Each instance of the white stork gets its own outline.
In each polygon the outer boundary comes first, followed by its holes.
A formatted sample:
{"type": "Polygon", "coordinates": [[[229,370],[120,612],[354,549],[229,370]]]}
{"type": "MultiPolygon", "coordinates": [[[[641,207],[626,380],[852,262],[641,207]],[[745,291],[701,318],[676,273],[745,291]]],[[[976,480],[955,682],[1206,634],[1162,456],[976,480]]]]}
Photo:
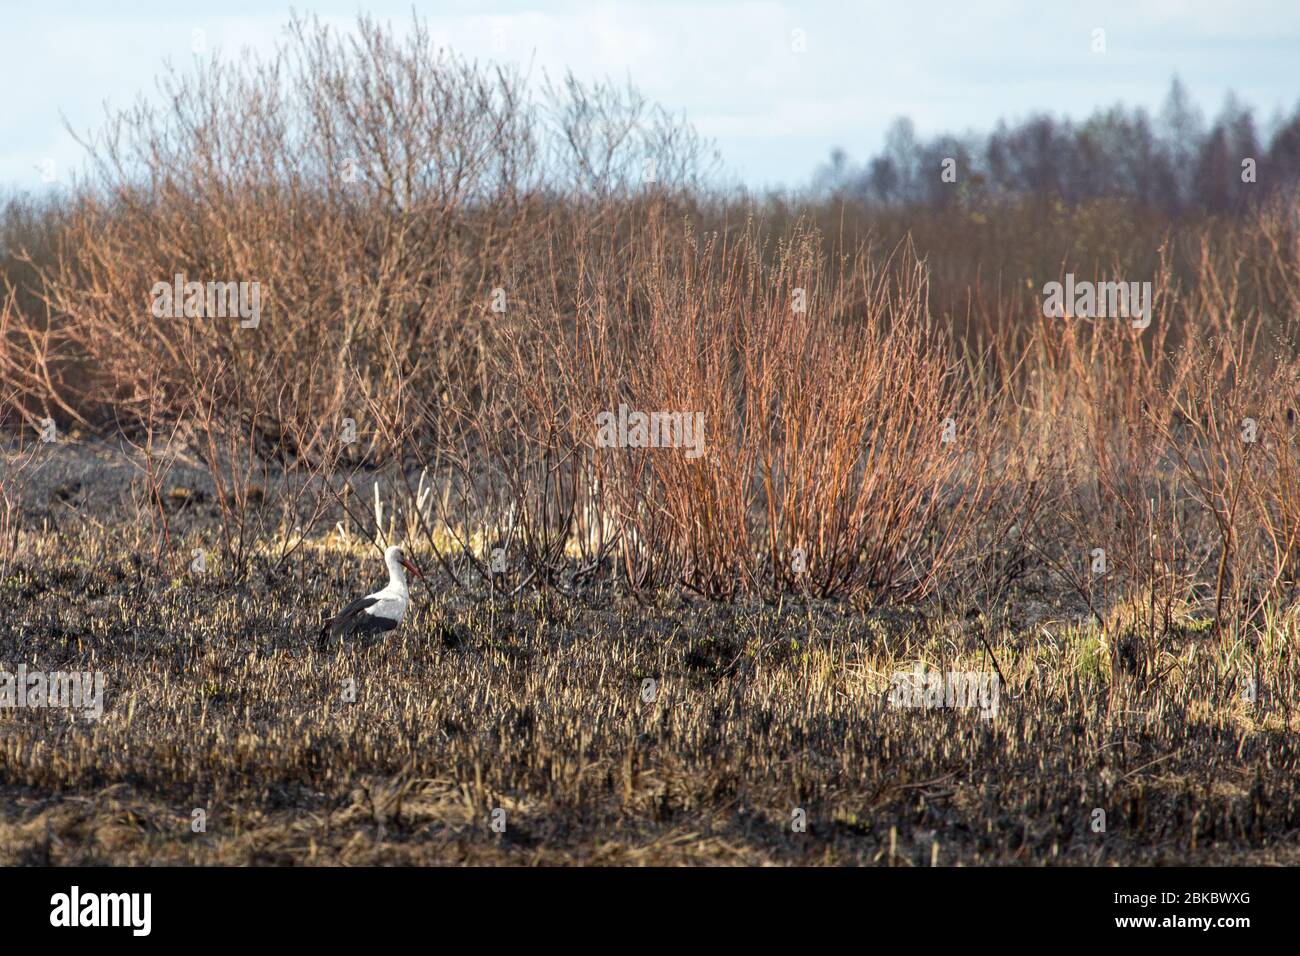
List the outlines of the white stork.
{"type": "Polygon", "coordinates": [[[384,558],[389,574],[388,584],[382,589],[350,603],[335,616],[323,624],[318,642],[323,644],[330,636],[350,637],[390,631],[397,627],[403,618],[409,603],[409,594],[406,575],[407,569],[423,580],[424,576],[416,566],[407,559],[401,547],[392,545],[385,550],[384,558]]]}

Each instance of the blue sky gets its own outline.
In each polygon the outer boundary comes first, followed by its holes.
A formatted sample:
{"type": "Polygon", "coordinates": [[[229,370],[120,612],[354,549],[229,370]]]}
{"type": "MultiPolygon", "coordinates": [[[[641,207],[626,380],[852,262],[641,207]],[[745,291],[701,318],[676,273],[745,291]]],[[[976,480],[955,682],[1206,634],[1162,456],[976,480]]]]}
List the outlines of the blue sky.
{"type": "Polygon", "coordinates": [[[48,173],[62,181],[84,154],[63,126],[63,116],[79,131],[99,126],[105,101],[120,107],[153,90],[158,73],[191,67],[194,31],[200,30],[209,49],[271,51],[293,7],[347,30],[361,9],[404,30],[414,7],[438,39],[468,58],[508,60],[555,76],[568,66],[581,76],[631,79],[649,97],[686,116],[717,144],[731,177],[755,187],[803,184],[835,146],[857,161],[878,148],[893,117],[910,115],[921,135],[979,129],[1037,111],[1078,117],[1115,102],[1158,108],[1177,73],[1205,112],[1216,113],[1230,88],[1264,120],[1300,102],[1300,2],[1293,0],[1070,2],[999,0],[966,3],[902,2],[774,2],[770,0],[595,2],[299,2],[212,0],[125,3],[0,0],[0,29],[6,54],[0,58],[0,189],[41,189],[48,173]],[[1091,53],[1093,30],[1105,29],[1106,53],[1091,53]],[[795,31],[802,31],[806,50],[795,52],[795,31]]]}

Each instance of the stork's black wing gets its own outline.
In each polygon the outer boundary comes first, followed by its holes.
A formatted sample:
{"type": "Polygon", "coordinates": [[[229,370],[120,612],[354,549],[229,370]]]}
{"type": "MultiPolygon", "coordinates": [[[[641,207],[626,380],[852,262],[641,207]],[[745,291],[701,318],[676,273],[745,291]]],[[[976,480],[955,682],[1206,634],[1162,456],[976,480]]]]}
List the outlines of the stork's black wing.
{"type": "Polygon", "coordinates": [[[368,596],[353,601],[344,608],[333,618],[326,621],[321,629],[318,642],[322,644],[331,636],[347,636],[364,627],[365,619],[373,616],[362,613],[368,608],[378,603],[378,597],[368,596]]]}

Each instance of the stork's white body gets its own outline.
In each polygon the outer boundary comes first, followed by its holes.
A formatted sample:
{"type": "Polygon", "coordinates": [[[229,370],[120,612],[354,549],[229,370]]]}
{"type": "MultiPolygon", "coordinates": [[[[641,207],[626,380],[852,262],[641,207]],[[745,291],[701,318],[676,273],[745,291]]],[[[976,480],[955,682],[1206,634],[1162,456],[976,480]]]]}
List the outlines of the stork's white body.
{"type": "Polygon", "coordinates": [[[389,574],[388,584],[382,589],[367,596],[367,599],[374,599],[375,603],[364,609],[363,613],[375,617],[393,621],[395,625],[401,622],[406,612],[409,602],[409,590],[405,570],[391,553],[395,549],[389,548],[385,555],[385,561],[389,574]]]}

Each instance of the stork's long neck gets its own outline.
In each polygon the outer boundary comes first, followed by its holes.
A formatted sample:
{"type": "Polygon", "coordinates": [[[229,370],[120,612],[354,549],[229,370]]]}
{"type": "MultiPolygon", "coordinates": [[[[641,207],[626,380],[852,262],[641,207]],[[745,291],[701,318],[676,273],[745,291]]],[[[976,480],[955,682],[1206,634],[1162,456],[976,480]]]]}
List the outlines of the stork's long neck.
{"type": "Polygon", "coordinates": [[[408,595],[407,579],[405,570],[399,562],[392,558],[386,558],[386,563],[389,573],[389,581],[388,588],[402,595],[408,595]]]}

